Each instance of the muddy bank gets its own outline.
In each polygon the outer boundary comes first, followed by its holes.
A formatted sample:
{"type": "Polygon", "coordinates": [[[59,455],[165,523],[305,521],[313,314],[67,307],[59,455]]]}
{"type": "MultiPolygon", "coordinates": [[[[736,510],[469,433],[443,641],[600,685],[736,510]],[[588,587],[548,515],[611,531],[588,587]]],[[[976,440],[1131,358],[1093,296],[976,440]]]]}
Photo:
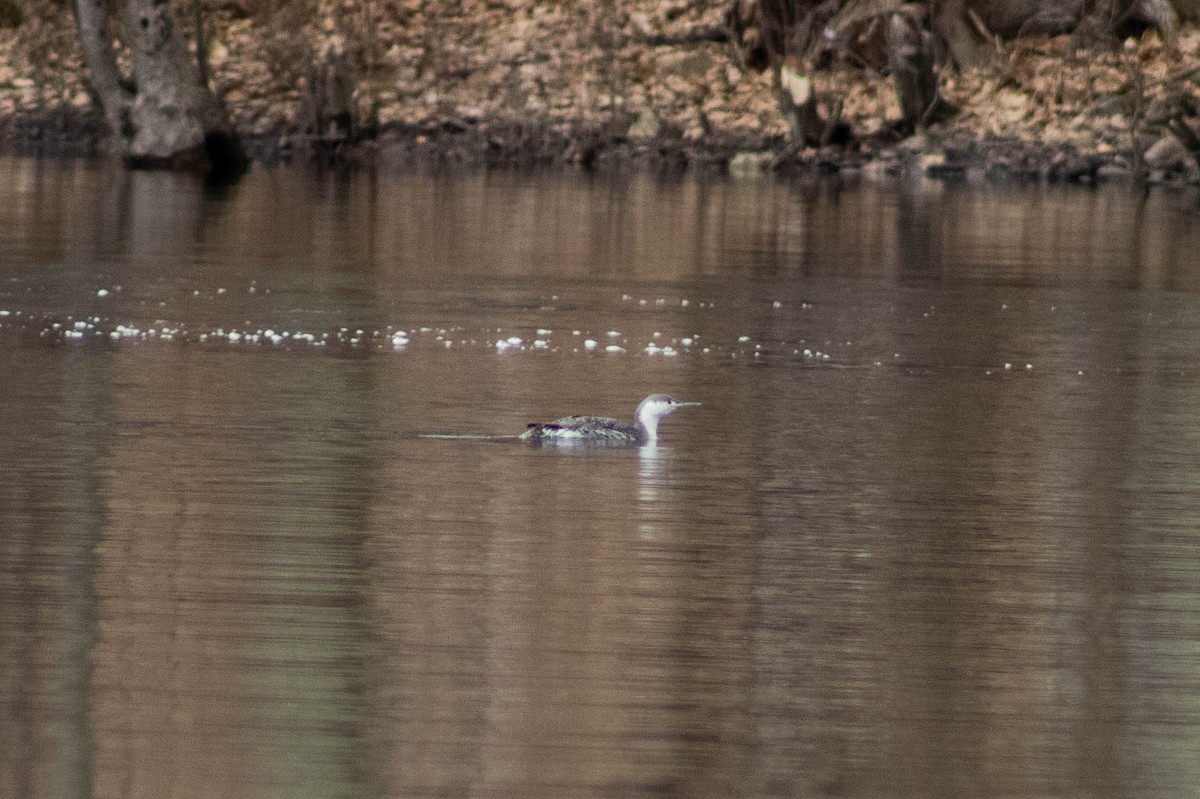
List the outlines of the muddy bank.
{"type": "MultiPolygon", "coordinates": [[[[1022,38],[1001,47],[987,66],[941,75],[940,92],[958,111],[906,139],[895,132],[900,110],[892,78],[871,69],[834,63],[812,76],[820,96],[836,104],[850,135],[846,145],[803,148],[790,147],[772,74],[747,67],[731,44],[692,34],[719,28],[726,3],[625,0],[613,4],[508,2],[439,4],[385,0],[349,17],[292,1],[272,4],[272,13],[229,2],[210,7],[208,49],[212,80],[257,162],[316,159],[339,161],[428,162],[468,165],[568,165],[599,169],[725,169],[742,174],[770,170],[890,174],[913,171],[929,174],[1093,181],[1136,177],[1185,183],[1200,181],[1196,160],[1165,127],[1181,110],[1200,105],[1200,31],[1187,26],[1165,43],[1154,31],[1115,47],[1083,49],[1072,36],[1022,38]],[[320,112],[330,86],[347,86],[337,115],[320,112]]],[[[58,13],[0,31],[0,145],[7,151],[86,154],[104,151],[103,124],[92,105],[69,19],[58,13]]]]}
{"type": "MultiPolygon", "coordinates": [[[[911,174],[947,178],[1087,182],[1138,179],[1132,159],[1119,152],[1101,153],[1084,151],[1070,145],[1050,146],[1013,137],[991,136],[981,138],[969,132],[949,130],[925,131],[904,139],[883,137],[851,147],[793,148],[783,138],[715,137],[690,142],[678,137],[662,137],[634,142],[601,129],[564,134],[498,125],[481,125],[476,131],[434,126],[385,131],[379,138],[341,151],[341,157],[398,165],[440,163],[474,167],[507,166],[512,167],[569,166],[606,171],[652,170],[657,171],[697,170],[707,173],[728,173],[744,177],[773,172],[808,174],[840,174],[875,178],[911,174]]],[[[1187,182],[1190,173],[1182,168],[1143,174],[1142,178],[1158,182],[1187,182]]],[[[257,157],[268,161],[280,154],[264,141],[257,157]]]]}
{"type": "MultiPolygon", "coordinates": [[[[713,136],[691,142],[677,136],[660,136],[634,141],[604,128],[558,131],[532,125],[482,122],[468,127],[454,120],[416,125],[386,125],[353,138],[319,140],[293,128],[247,136],[246,143],[254,163],[261,165],[315,161],[333,164],[374,164],[402,167],[439,165],[468,168],[507,167],[511,168],[562,167],[608,172],[696,170],[707,174],[730,173],[741,177],[765,173],[840,174],[874,178],[911,174],[948,178],[1086,182],[1145,179],[1155,183],[1197,184],[1197,179],[1182,150],[1174,167],[1139,172],[1130,153],[1089,151],[1071,145],[1053,146],[1009,136],[978,137],[968,131],[945,130],[923,131],[906,139],[884,138],[851,147],[794,148],[781,136],[713,136]]],[[[56,157],[104,157],[109,151],[103,117],[97,111],[63,108],[40,112],[18,112],[0,118],[0,153],[56,157]]]]}

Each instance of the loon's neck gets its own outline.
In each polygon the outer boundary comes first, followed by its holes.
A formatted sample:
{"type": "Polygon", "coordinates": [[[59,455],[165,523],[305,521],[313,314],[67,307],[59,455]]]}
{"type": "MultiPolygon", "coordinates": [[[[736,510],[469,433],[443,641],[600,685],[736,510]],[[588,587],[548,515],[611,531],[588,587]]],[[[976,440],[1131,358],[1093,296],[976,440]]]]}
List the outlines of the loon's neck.
{"type": "Polygon", "coordinates": [[[639,412],[635,421],[635,426],[638,431],[640,439],[645,443],[654,443],[657,439],[657,425],[660,418],[639,408],[639,412]]]}

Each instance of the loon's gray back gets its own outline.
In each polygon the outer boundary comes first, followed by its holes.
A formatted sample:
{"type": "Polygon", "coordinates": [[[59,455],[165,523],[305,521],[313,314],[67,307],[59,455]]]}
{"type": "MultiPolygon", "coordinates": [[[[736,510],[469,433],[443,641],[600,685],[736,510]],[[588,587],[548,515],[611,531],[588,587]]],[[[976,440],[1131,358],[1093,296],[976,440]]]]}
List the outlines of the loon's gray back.
{"type": "Polygon", "coordinates": [[[609,417],[576,415],[562,418],[552,422],[532,424],[520,436],[521,440],[534,441],[590,441],[620,443],[639,443],[645,439],[645,435],[636,425],[626,421],[609,417]]]}

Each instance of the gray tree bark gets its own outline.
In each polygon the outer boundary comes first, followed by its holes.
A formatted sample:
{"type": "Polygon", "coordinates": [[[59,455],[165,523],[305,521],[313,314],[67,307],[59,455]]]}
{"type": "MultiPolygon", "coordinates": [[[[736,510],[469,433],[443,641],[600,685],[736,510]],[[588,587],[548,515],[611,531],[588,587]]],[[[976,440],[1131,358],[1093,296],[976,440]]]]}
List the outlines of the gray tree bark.
{"type": "Polygon", "coordinates": [[[130,166],[160,168],[203,168],[222,171],[240,170],[246,164],[244,150],[223,106],[201,80],[196,64],[188,53],[167,0],[124,0],[125,32],[130,49],[132,76],[127,81],[118,69],[103,0],[76,0],[77,21],[81,43],[93,86],[124,158],[130,166]]]}
{"type": "Polygon", "coordinates": [[[901,128],[906,134],[949,112],[949,106],[941,100],[938,89],[933,37],[924,26],[928,10],[917,4],[906,4],[888,17],[885,30],[889,65],[895,79],[897,95],[902,111],[901,128]]]}
{"type": "Polygon", "coordinates": [[[121,76],[112,46],[113,37],[110,28],[104,0],[76,0],[76,20],[83,54],[90,73],[92,87],[101,105],[110,129],[119,135],[128,126],[128,112],[133,100],[133,92],[121,76]]]}

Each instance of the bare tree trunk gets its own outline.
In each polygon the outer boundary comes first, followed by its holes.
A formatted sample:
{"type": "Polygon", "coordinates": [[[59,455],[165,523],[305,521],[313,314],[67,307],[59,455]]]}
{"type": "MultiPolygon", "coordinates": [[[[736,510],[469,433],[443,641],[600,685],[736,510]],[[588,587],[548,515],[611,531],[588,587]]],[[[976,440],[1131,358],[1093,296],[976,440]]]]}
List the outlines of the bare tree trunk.
{"type": "Polygon", "coordinates": [[[76,20],[82,49],[91,77],[91,85],[101,105],[110,128],[116,135],[123,135],[129,124],[129,109],[133,101],[133,92],[121,76],[112,47],[113,37],[109,27],[105,0],[76,0],[76,20]]]}
{"type": "Polygon", "coordinates": [[[819,112],[816,92],[813,86],[811,77],[801,74],[787,64],[783,64],[776,71],[777,92],[782,112],[789,126],[789,136],[791,141],[799,145],[821,145],[827,134],[827,125],[819,112]]]}
{"type": "Polygon", "coordinates": [[[116,66],[103,0],[76,0],[77,16],[82,46],[94,86],[127,164],[140,167],[197,167],[223,171],[237,170],[245,166],[245,153],[222,105],[200,79],[195,62],[189,56],[168,3],[158,0],[124,0],[125,25],[131,53],[132,81],[124,81],[116,66]]]}
{"type": "Polygon", "coordinates": [[[918,4],[906,4],[888,17],[885,30],[889,65],[895,80],[898,99],[902,110],[901,130],[908,133],[947,114],[951,109],[939,96],[933,37],[925,27],[928,12],[926,8],[918,4]]]}

